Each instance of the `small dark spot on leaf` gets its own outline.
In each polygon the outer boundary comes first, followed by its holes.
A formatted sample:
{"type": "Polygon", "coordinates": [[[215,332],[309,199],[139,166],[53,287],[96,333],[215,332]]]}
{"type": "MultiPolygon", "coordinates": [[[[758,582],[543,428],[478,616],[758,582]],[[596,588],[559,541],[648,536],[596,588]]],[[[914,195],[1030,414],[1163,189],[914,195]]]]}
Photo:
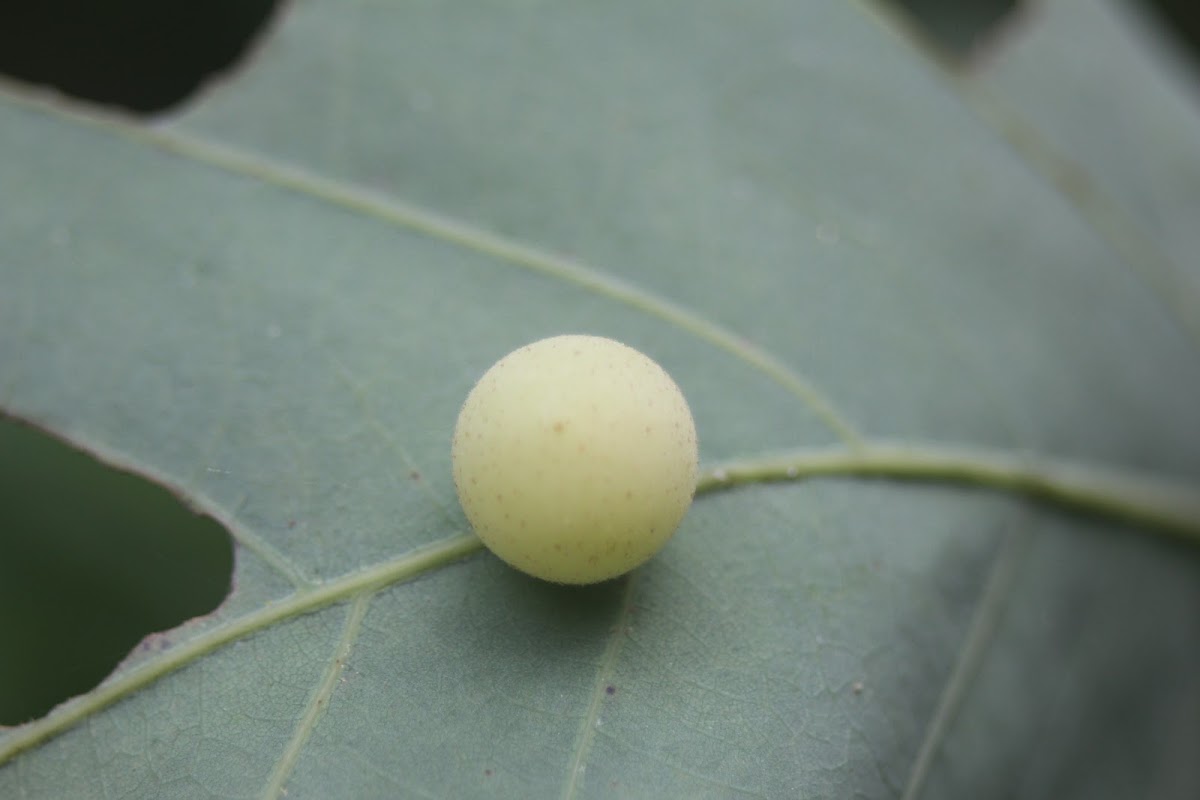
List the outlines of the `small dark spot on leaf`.
{"type": "Polygon", "coordinates": [[[489,768],[484,770],[484,775],[487,777],[491,777],[493,774],[493,770],[489,768]]]}
{"type": "Polygon", "coordinates": [[[287,523],[287,529],[294,529],[297,523],[295,519],[289,519],[287,523]]]}
{"type": "Polygon", "coordinates": [[[414,469],[409,472],[409,478],[414,481],[418,481],[421,479],[421,475],[419,471],[414,469]]]}
{"type": "Polygon", "coordinates": [[[608,685],[605,690],[607,695],[614,695],[616,691],[615,685],[608,685]]]}
{"type": "Polygon", "coordinates": [[[554,433],[562,433],[565,429],[565,422],[561,421],[556,421],[552,426],[554,433]]]}

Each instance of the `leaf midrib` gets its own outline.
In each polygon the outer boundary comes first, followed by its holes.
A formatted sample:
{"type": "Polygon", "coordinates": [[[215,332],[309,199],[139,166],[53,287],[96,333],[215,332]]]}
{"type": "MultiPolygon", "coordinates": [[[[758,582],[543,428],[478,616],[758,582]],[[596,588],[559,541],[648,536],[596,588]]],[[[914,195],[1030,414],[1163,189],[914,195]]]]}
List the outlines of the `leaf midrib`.
{"type": "MultiPolygon", "coordinates": [[[[905,445],[870,445],[865,448],[812,449],[787,455],[734,462],[706,470],[697,487],[700,494],[752,483],[795,481],[824,476],[891,478],[945,482],[998,489],[1153,526],[1200,545],[1200,497],[1193,488],[1160,480],[1057,462],[1040,462],[1003,453],[905,445]]],[[[239,618],[228,620],[118,675],[91,692],[64,703],[42,719],[14,729],[0,743],[0,764],[74,725],[120,699],[224,645],[289,618],[308,613],[405,580],[477,552],[483,545],[473,534],[461,534],[290,596],[239,618]]]]}

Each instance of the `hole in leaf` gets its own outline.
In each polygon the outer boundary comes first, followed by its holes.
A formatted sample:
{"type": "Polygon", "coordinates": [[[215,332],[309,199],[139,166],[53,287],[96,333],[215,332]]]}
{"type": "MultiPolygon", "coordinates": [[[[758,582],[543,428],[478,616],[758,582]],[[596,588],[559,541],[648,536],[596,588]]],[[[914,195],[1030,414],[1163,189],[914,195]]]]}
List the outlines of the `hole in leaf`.
{"type": "Polygon", "coordinates": [[[1143,5],[1160,26],[1181,45],[1189,60],[1193,78],[1197,74],[1195,70],[1200,70],[1200,5],[1193,0],[1129,0],[1135,7],[1143,5]]]}
{"type": "Polygon", "coordinates": [[[233,563],[232,539],[219,524],[186,508],[170,491],[141,477],[118,471],[36,430],[0,416],[0,654],[0,724],[15,724],[39,717],[64,700],[93,688],[149,633],[165,630],[217,608],[230,589],[233,563]]]}
{"type": "Polygon", "coordinates": [[[186,99],[211,77],[231,67],[244,53],[271,16],[279,0],[211,0],[207,2],[151,2],[147,0],[46,0],[0,4],[0,72],[27,83],[52,86],[69,96],[143,113],[160,112],[186,99]]]}
{"type": "Polygon", "coordinates": [[[1008,18],[1019,11],[1020,0],[885,0],[909,18],[924,35],[947,54],[957,59],[966,59],[993,35],[998,34],[1008,18]]]}
{"type": "MultiPolygon", "coordinates": [[[[1001,35],[1007,22],[1029,6],[1036,12],[1036,5],[1019,0],[881,0],[896,8],[907,17],[928,40],[954,59],[965,60],[996,36],[1001,35]]],[[[1125,0],[1126,4],[1141,14],[1154,18],[1159,25],[1185,52],[1192,67],[1200,67],[1200,5],[1193,0],[1125,0]]]]}

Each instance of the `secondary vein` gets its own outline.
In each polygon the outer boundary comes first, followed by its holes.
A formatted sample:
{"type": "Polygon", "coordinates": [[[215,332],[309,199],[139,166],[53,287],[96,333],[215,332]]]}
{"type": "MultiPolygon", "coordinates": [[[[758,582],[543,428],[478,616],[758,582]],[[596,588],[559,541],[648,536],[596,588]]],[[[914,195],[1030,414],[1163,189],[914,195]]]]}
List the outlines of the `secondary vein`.
{"type": "Polygon", "coordinates": [[[921,793],[933,762],[970,687],[978,673],[988,647],[993,640],[1032,536],[1030,526],[1021,526],[1009,532],[991,569],[975,615],[970,625],[958,657],[939,699],[916,756],[901,800],[916,800],[921,793]]]}
{"type": "Polygon", "coordinates": [[[232,173],[320,200],[516,266],[568,282],[663,320],[741,359],[798,397],[842,441],[853,445],[862,439],[854,425],[808,380],[769,352],[691,310],[660,297],[644,289],[574,260],[500,235],[452,217],[292,165],[187,134],[176,129],[141,127],[110,117],[81,111],[3,91],[6,85],[0,81],[0,97],[18,104],[232,173]]]}
{"type": "Polygon", "coordinates": [[[1081,170],[1062,155],[1032,124],[981,87],[962,82],[963,94],[980,117],[997,131],[1029,165],[1072,205],[1099,236],[1158,299],[1180,326],[1195,348],[1200,348],[1200,300],[1193,283],[1161,249],[1150,234],[1120,204],[1105,193],[1093,182],[1080,179],[1081,170]]]}
{"type": "Polygon", "coordinates": [[[963,69],[925,32],[908,16],[890,4],[877,0],[860,0],[855,4],[877,25],[907,43],[911,48],[939,68],[966,104],[984,123],[992,128],[1034,172],[1076,209],[1082,218],[1117,256],[1159,299],[1195,347],[1200,348],[1200,293],[1175,261],[1162,251],[1152,235],[1120,203],[1105,192],[1031,121],[1017,109],[981,84],[973,71],[963,69]]]}
{"type": "Polygon", "coordinates": [[[266,800],[273,800],[283,796],[286,783],[291,775],[303,749],[325,711],[358,635],[372,596],[372,592],[365,592],[356,599],[348,611],[342,634],[317,688],[312,694],[287,746],[284,750],[261,796],[266,800]]]}
{"type": "Polygon", "coordinates": [[[588,707],[581,724],[575,743],[574,754],[561,795],[562,800],[572,800],[575,796],[593,741],[601,707],[622,645],[625,640],[627,624],[632,606],[633,590],[636,574],[626,577],[621,606],[608,642],[599,663],[596,680],[588,707]]]}
{"type": "Polygon", "coordinates": [[[57,707],[45,717],[15,729],[0,741],[0,766],[21,752],[64,731],[119,700],[222,646],[287,619],[317,610],[353,597],[358,594],[409,578],[464,557],[481,549],[482,543],[474,535],[464,534],[409,553],[362,571],[333,580],[314,589],[298,592],[256,611],[218,625],[114,677],[94,690],[57,707]]]}

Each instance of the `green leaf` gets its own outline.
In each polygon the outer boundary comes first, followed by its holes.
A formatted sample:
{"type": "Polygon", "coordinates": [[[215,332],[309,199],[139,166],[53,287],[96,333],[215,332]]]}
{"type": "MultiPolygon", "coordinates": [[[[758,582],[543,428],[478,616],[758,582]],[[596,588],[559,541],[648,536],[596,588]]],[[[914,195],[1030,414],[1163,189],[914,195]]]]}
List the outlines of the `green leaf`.
{"type": "Polygon", "coordinates": [[[135,652],[104,685],[28,725],[0,732],[0,796],[576,797],[1194,797],[1200,790],[1200,642],[1196,491],[1200,475],[1200,339],[1195,319],[1199,139],[1197,111],[1127,27],[1090,2],[1053,3],[976,73],[948,74],[871,4],[354,4],[313,1],[291,5],[250,66],[180,115],[146,127],[4,92],[0,103],[0,180],[8,198],[0,215],[0,409],[43,425],[107,460],[164,482],[227,525],[238,543],[234,592],[216,613],[170,632],[168,649],[135,652]],[[629,578],[582,590],[540,584],[480,552],[457,505],[449,472],[449,437],[460,402],[484,368],[521,343],[569,330],[613,336],[655,357],[681,385],[696,415],[708,488],[668,548],[629,578]],[[1076,67],[1116,52],[1134,63],[1108,103],[1078,103],[1076,67]],[[1061,47],[1076,25],[1104,28],[1076,57],[1061,47]]]}

